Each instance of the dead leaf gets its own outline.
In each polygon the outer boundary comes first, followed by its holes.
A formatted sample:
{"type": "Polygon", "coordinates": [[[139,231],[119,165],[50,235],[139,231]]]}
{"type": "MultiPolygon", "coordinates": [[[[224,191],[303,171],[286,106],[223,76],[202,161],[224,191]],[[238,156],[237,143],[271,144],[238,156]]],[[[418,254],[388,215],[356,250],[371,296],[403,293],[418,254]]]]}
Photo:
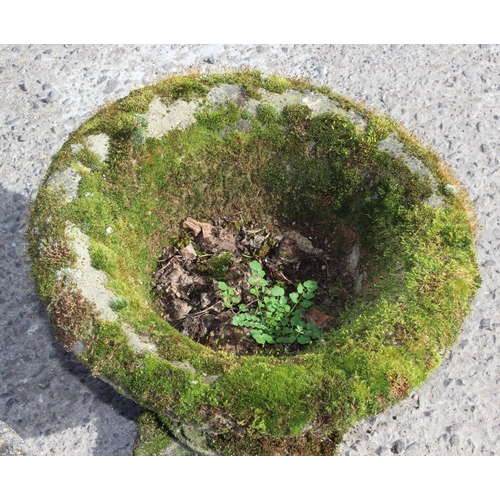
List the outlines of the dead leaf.
{"type": "Polygon", "coordinates": [[[182,300],[174,299],[169,304],[169,309],[173,311],[169,316],[174,320],[180,320],[186,317],[189,312],[191,311],[192,307],[188,304],[182,300]]]}
{"type": "Polygon", "coordinates": [[[330,320],[330,316],[326,315],[314,307],[313,309],[305,314],[305,319],[311,324],[320,328],[326,325],[330,320]]]}
{"type": "Polygon", "coordinates": [[[212,232],[215,228],[210,223],[206,223],[200,222],[195,220],[189,217],[182,223],[184,228],[190,229],[194,232],[195,238],[201,231],[203,239],[208,239],[212,238],[212,232]]]}
{"type": "Polygon", "coordinates": [[[195,249],[191,243],[179,251],[182,256],[182,257],[188,261],[196,260],[197,256],[195,249]]]}

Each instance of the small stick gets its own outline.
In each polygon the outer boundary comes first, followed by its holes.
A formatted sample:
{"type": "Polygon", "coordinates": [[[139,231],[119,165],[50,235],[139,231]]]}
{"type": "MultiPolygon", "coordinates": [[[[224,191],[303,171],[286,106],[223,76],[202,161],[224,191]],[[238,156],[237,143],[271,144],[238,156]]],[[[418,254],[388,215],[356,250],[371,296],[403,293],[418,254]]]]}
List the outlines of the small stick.
{"type": "Polygon", "coordinates": [[[294,283],[285,276],[279,269],[274,266],[267,263],[267,266],[270,268],[286,281],[288,282],[288,283],[293,285],[294,283]]]}
{"type": "Polygon", "coordinates": [[[217,305],[221,303],[222,301],[218,300],[216,303],[209,307],[203,310],[196,313],[186,315],[190,317],[195,317],[201,315],[206,312],[213,309],[217,305]]]}

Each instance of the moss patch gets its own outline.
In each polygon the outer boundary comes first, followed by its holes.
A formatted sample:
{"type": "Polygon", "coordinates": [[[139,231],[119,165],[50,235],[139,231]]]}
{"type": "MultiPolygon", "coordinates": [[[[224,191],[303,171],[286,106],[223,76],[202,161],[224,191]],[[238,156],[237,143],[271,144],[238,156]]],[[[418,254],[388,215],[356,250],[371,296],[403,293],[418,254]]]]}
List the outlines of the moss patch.
{"type": "MultiPolygon", "coordinates": [[[[436,367],[457,336],[480,280],[473,246],[474,222],[468,199],[441,159],[397,124],[323,88],[318,89],[307,82],[249,72],[220,75],[190,75],[175,77],[133,93],[106,107],[75,131],[55,156],[32,209],[29,234],[33,274],[60,341],[94,372],[152,411],[218,433],[212,444],[223,454],[332,454],[344,433],[355,421],[382,411],[420,385],[436,367]],[[202,221],[238,212],[243,220],[265,221],[270,217],[288,224],[307,223],[339,245],[356,286],[342,311],[330,311],[336,322],[305,350],[294,356],[237,356],[214,351],[192,341],[163,320],[150,279],[165,245],[187,246],[190,237],[180,224],[188,216],[202,221]],[[107,274],[117,321],[104,321],[70,283],[76,255],[66,228],[68,220],[89,237],[91,264],[107,274]],[[148,135],[147,111],[156,98],[167,109],[183,99],[191,115],[183,128],[172,129],[157,138],[148,135]],[[77,198],[67,203],[64,188],[51,187],[50,176],[70,166],[80,174],[77,198]],[[86,147],[88,136],[100,134],[110,137],[105,162],[86,147]],[[156,353],[138,351],[130,340],[132,333],[142,342],[154,344],[156,353]],[[394,154],[382,147],[389,137],[402,153],[394,154]],[[215,88],[218,102],[209,101],[215,88]]],[[[223,262],[209,262],[214,274],[225,268],[223,262]]]]}

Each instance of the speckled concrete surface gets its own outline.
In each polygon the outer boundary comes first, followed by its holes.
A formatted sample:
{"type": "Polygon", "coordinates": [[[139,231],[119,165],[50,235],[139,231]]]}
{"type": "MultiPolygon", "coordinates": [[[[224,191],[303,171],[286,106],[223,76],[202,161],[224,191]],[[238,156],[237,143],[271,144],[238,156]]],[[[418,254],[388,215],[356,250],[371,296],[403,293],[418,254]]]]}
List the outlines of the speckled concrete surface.
{"type": "Polygon", "coordinates": [[[291,76],[302,76],[386,113],[426,140],[450,165],[475,202],[482,231],[477,248],[483,283],[459,338],[440,367],[412,397],[376,417],[355,426],[345,436],[340,452],[345,455],[488,455],[500,453],[500,391],[499,344],[496,337],[500,321],[500,282],[498,254],[500,247],[500,174],[498,157],[500,118],[500,47],[471,45],[408,46],[368,45],[157,45],[153,46],[0,45],[0,340],[0,419],[17,432],[34,455],[131,455],[139,407],[93,376],[55,342],[44,308],[36,295],[25,250],[28,203],[34,198],[52,157],[70,133],[108,101],[127,95],[131,90],[154,82],[169,74],[177,74],[193,68],[211,72],[248,67],[291,76]]]}

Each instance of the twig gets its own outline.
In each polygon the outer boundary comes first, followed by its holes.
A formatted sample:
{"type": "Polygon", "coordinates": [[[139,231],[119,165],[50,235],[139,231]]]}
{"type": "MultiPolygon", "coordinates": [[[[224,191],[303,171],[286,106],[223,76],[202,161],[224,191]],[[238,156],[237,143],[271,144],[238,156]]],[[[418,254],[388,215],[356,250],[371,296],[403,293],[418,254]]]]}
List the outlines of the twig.
{"type": "Polygon", "coordinates": [[[165,265],[159,270],[154,274],[160,273],[165,269],[167,268],[170,262],[165,265]]]}
{"type": "Polygon", "coordinates": [[[282,278],[290,284],[293,285],[295,284],[283,274],[279,269],[267,262],[267,266],[273,270],[275,272],[282,278]]]}
{"type": "Polygon", "coordinates": [[[187,314],[187,316],[192,317],[196,317],[212,309],[223,301],[220,301],[220,300],[216,302],[216,303],[209,307],[203,310],[196,313],[191,314],[187,314]]]}
{"type": "Polygon", "coordinates": [[[206,254],[199,256],[196,257],[199,259],[201,259],[206,257],[210,257],[214,256],[214,253],[208,253],[210,254],[206,254]]]}

